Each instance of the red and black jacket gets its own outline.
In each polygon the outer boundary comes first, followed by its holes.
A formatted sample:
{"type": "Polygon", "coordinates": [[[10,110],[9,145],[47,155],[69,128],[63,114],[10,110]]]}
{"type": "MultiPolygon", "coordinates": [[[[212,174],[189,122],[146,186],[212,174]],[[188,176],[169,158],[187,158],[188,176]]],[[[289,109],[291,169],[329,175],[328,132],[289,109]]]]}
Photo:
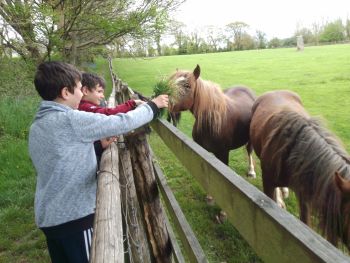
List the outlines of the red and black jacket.
{"type": "Polygon", "coordinates": [[[108,115],[114,115],[118,113],[126,113],[131,110],[135,109],[136,105],[135,101],[133,100],[128,100],[128,101],[113,108],[105,108],[95,104],[89,101],[83,100],[81,100],[78,109],[82,111],[98,113],[108,115]]]}

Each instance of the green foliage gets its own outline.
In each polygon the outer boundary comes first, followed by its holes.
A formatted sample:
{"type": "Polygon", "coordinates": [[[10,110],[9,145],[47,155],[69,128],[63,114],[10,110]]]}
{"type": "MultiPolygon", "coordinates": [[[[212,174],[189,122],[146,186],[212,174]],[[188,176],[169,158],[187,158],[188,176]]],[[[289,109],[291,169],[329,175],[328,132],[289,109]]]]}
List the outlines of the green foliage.
{"type": "MultiPolygon", "coordinates": [[[[164,94],[171,96],[175,95],[174,94],[175,89],[174,88],[174,83],[171,81],[167,79],[163,78],[162,80],[158,81],[155,85],[153,90],[154,96],[155,97],[164,94]]],[[[160,116],[163,116],[165,112],[165,109],[163,108],[161,109],[160,110],[160,116]]]]}
{"type": "Polygon", "coordinates": [[[33,209],[35,185],[35,173],[29,157],[27,143],[28,131],[38,105],[38,97],[33,85],[34,65],[30,63],[17,59],[9,60],[5,59],[0,62],[0,78],[1,84],[0,89],[1,93],[0,102],[0,209],[0,248],[0,262],[48,262],[49,260],[45,239],[41,231],[36,228],[34,221],[34,213],[33,209]]]}
{"type": "Polygon", "coordinates": [[[5,1],[0,6],[0,20],[4,21],[5,30],[0,31],[0,36],[4,43],[9,43],[9,47],[25,59],[34,59],[39,62],[51,57],[57,53],[66,60],[74,64],[79,63],[84,57],[89,56],[95,47],[104,46],[119,38],[127,36],[136,39],[160,30],[168,19],[167,13],[179,4],[179,0],[124,1],[95,1],[90,0],[81,2],[71,1],[62,1],[58,3],[50,1],[37,1],[34,5],[27,1],[5,1]],[[11,39],[4,32],[16,31],[11,39]]]}
{"type": "Polygon", "coordinates": [[[16,98],[5,97],[1,99],[0,108],[0,138],[2,134],[9,135],[16,138],[23,139],[27,139],[28,137],[29,127],[32,121],[32,118],[28,118],[28,116],[33,116],[37,109],[38,105],[38,99],[34,99],[29,97],[23,98],[16,97],[16,98]]]}
{"type": "Polygon", "coordinates": [[[320,36],[320,42],[334,42],[341,41],[345,39],[345,37],[344,33],[345,29],[342,23],[341,19],[340,19],[333,22],[329,23],[325,26],[323,31],[320,36]]]}
{"type": "MultiPolygon", "coordinates": [[[[49,258],[44,237],[41,231],[35,226],[33,209],[35,185],[35,174],[28,153],[27,139],[17,138],[7,135],[0,136],[0,168],[0,230],[2,234],[0,237],[0,262],[48,262],[49,258]]],[[[11,112],[13,113],[7,117],[16,119],[16,112],[11,112]]],[[[32,118],[29,113],[26,118],[28,120],[32,118]]],[[[25,105],[17,104],[18,108],[25,105]]]]}
{"type": "Polygon", "coordinates": [[[33,83],[35,68],[35,63],[28,61],[24,61],[20,59],[13,59],[1,58],[0,67],[0,84],[0,93],[1,97],[9,96],[10,97],[20,97],[31,96],[36,94],[33,83]]]}
{"type": "Polygon", "coordinates": [[[164,78],[155,84],[153,91],[155,97],[160,95],[163,94],[172,95],[174,94],[174,90],[173,83],[170,81],[164,78]]]}

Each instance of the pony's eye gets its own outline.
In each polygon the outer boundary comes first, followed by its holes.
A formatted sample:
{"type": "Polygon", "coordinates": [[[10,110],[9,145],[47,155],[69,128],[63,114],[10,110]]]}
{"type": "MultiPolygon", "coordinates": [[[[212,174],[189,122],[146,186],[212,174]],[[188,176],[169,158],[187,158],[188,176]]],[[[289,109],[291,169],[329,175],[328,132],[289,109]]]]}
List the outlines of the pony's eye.
{"type": "Polygon", "coordinates": [[[185,83],[184,86],[185,88],[190,89],[190,87],[189,83],[185,83]]]}

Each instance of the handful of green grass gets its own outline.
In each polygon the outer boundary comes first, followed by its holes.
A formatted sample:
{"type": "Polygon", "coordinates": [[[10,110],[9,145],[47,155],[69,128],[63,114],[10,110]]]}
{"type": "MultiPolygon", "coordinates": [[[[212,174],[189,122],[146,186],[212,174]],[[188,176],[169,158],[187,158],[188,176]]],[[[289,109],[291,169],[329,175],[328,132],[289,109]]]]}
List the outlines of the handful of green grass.
{"type": "MultiPolygon", "coordinates": [[[[154,95],[154,97],[156,97],[162,94],[166,94],[170,97],[174,95],[174,85],[173,81],[165,79],[163,79],[161,80],[155,84],[153,91],[154,95]]],[[[163,108],[161,109],[160,110],[160,117],[162,117],[164,115],[165,109],[163,108]]]]}

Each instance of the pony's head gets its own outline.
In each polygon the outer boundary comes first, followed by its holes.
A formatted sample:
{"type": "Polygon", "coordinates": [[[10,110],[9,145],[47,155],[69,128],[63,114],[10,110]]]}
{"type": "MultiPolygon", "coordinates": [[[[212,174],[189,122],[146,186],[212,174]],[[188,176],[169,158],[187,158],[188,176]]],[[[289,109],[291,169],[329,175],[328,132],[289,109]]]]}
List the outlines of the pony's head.
{"type": "Polygon", "coordinates": [[[339,221],[340,219],[338,233],[339,233],[339,237],[341,237],[342,242],[346,245],[349,250],[350,250],[350,181],[346,179],[345,179],[337,172],[336,172],[334,177],[335,181],[335,183],[340,192],[341,197],[340,214],[339,221]]]}
{"type": "Polygon", "coordinates": [[[181,111],[190,110],[193,106],[195,90],[196,86],[196,82],[200,75],[200,68],[198,64],[193,72],[187,71],[183,71],[177,70],[170,78],[170,80],[173,84],[174,89],[174,94],[170,97],[169,108],[171,112],[177,112],[181,111]]]}

